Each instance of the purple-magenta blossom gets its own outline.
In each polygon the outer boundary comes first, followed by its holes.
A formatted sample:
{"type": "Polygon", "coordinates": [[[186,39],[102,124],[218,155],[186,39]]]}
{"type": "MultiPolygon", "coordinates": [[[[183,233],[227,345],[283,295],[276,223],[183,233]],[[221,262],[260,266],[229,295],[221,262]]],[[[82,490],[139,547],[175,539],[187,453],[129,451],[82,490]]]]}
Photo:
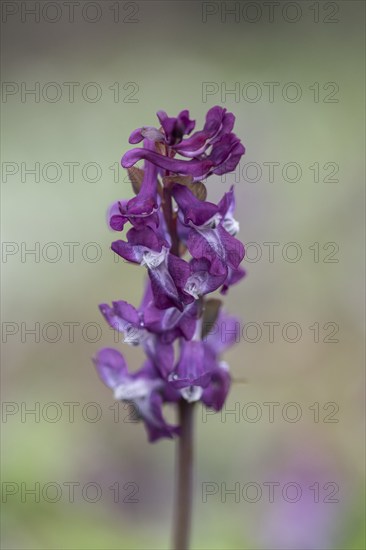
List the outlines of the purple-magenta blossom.
{"type": "Polygon", "coordinates": [[[235,170],[245,150],[239,139],[232,131],[235,120],[234,115],[218,105],[208,111],[204,128],[183,140],[183,136],[190,133],[195,125],[190,119],[188,111],[182,111],[177,118],[169,118],[165,112],[160,111],[158,115],[163,131],[149,127],[141,128],[133,132],[130,137],[130,143],[135,144],[141,142],[144,138],[153,142],[164,142],[168,153],[163,155],[145,147],[130,150],[124,155],[121,161],[123,167],[128,168],[135,164],[138,160],[145,159],[165,170],[182,175],[190,175],[195,179],[205,178],[213,173],[220,175],[235,170]],[[193,159],[188,161],[173,158],[176,154],[193,159]]]}
{"type": "MultiPolygon", "coordinates": [[[[157,181],[158,171],[156,166],[150,162],[146,160],[144,164],[144,172],[141,187],[138,195],[127,201],[119,201],[111,206],[109,213],[109,225],[113,230],[121,231],[126,223],[129,222],[138,228],[148,225],[157,226],[159,223],[159,218],[157,212],[159,204],[158,197],[158,183],[157,181]]],[[[144,139],[144,146],[148,150],[153,150],[153,144],[149,139],[144,139]]]]}
{"type": "Polygon", "coordinates": [[[236,284],[246,276],[246,272],[244,268],[239,267],[236,269],[232,269],[230,266],[228,269],[228,274],[226,279],[220,291],[221,295],[226,295],[229,289],[232,285],[236,284]]]}
{"type": "Polygon", "coordinates": [[[200,399],[204,388],[208,386],[211,376],[211,365],[206,361],[204,343],[200,340],[192,340],[190,341],[180,340],[180,357],[174,372],[170,375],[169,380],[171,384],[175,389],[186,390],[185,396],[190,401],[195,401],[200,399]]]}
{"type": "Polygon", "coordinates": [[[239,223],[234,217],[236,202],[235,204],[234,186],[231,186],[229,192],[225,193],[223,197],[220,201],[218,205],[218,210],[221,216],[222,220],[222,224],[225,230],[234,237],[238,233],[240,228],[239,223]]]}
{"type": "Polygon", "coordinates": [[[184,291],[185,284],[190,274],[190,268],[188,263],[184,260],[174,255],[169,253],[169,244],[149,226],[139,230],[132,228],[127,233],[127,242],[119,240],[112,243],[112,250],[127,261],[139,264],[147,267],[157,307],[164,309],[171,307],[176,307],[182,310],[186,304],[192,302],[192,297],[184,291]]]}
{"type": "Polygon", "coordinates": [[[195,126],[195,121],[189,119],[189,111],[185,110],[180,112],[177,117],[168,117],[165,111],[158,111],[157,116],[161,124],[163,132],[153,127],[147,127],[139,128],[133,131],[130,136],[129,141],[132,144],[140,143],[144,138],[146,138],[154,142],[165,142],[169,145],[175,145],[181,142],[183,136],[191,133],[195,126]]]}
{"type": "Polygon", "coordinates": [[[184,135],[191,133],[195,126],[195,121],[189,119],[189,110],[185,110],[180,112],[176,118],[172,117],[168,117],[165,111],[159,111],[157,114],[158,117],[166,137],[166,141],[168,145],[175,145],[181,142],[184,135]]]}
{"type": "Polygon", "coordinates": [[[183,175],[191,175],[196,179],[202,179],[210,172],[213,167],[213,161],[206,159],[194,159],[187,161],[174,159],[149,150],[144,148],[135,148],[127,152],[122,159],[122,166],[127,169],[140,160],[145,159],[159,167],[168,171],[183,175]]]}
{"type": "MultiPolygon", "coordinates": [[[[192,341],[180,340],[180,356],[174,371],[169,375],[169,380],[173,388],[179,390],[184,398],[191,402],[201,400],[205,405],[218,411],[222,408],[229,390],[231,381],[228,364],[220,359],[222,352],[233,344],[238,339],[238,320],[221,313],[213,327],[209,326],[209,333],[201,340],[198,332],[192,341]]],[[[201,329],[200,323],[197,329],[201,329]]]]}
{"type": "Polygon", "coordinates": [[[199,200],[192,192],[189,188],[179,184],[175,184],[172,189],[172,194],[179,208],[179,212],[181,216],[183,223],[192,227],[215,227],[221,218],[218,206],[210,202],[199,200]]]}
{"type": "Polygon", "coordinates": [[[188,249],[193,258],[200,260],[205,259],[208,263],[208,274],[218,277],[224,276],[225,288],[239,280],[241,273],[239,266],[244,257],[244,245],[233,236],[239,229],[239,225],[233,217],[233,210],[235,205],[233,189],[226,193],[217,207],[214,203],[199,201],[188,188],[176,183],[171,191],[179,207],[180,223],[191,228],[185,235],[188,249]]]}
{"type": "Polygon", "coordinates": [[[109,348],[104,348],[99,351],[94,359],[95,364],[100,377],[105,384],[113,390],[115,399],[131,403],[135,406],[136,411],[145,424],[150,443],[162,437],[168,437],[170,438],[179,433],[179,428],[166,423],[162,414],[162,410],[164,387],[164,380],[160,378],[153,364],[148,360],[140,370],[132,374],[128,372],[124,358],[117,350],[109,348]]]}
{"type": "Polygon", "coordinates": [[[196,182],[213,174],[219,175],[234,170],[245,150],[239,139],[233,132],[235,116],[217,105],[208,111],[203,129],[194,132],[196,121],[190,120],[189,110],[182,110],[177,117],[169,117],[163,110],[157,113],[160,124],[159,128],[149,126],[137,129],[130,135],[130,144],[142,143],[142,147],[130,150],[122,157],[122,165],[128,169],[140,160],[144,160],[144,171],[129,171],[136,197],[116,202],[109,208],[108,223],[113,230],[124,231],[126,224],[130,226],[124,238],[114,241],[111,249],[129,263],[145,266],[149,275],[142,301],[138,309],[122,300],[100,305],[101,312],[109,325],[122,334],[124,343],[142,347],[147,359],[142,368],[134,373],[129,373],[123,357],[116,349],[101,349],[94,360],[100,377],[113,390],[116,399],[133,403],[145,424],[150,441],[179,434],[179,428],[166,423],[162,414],[162,404],[167,403],[175,404],[183,399],[189,402],[200,401],[206,406],[218,411],[222,408],[230,388],[230,376],[227,364],[221,358],[222,352],[237,340],[237,320],[223,314],[218,300],[207,301],[206,296],[216,291],[225,294],[229,287],[243,278],[246,272],[240,265],[244,256],[244,246],[236,237],[240,223],[234,218],[235,202],[233,186],[216,205],[208,200],[200,200],[206,193],[205,186],[196,182]]]}
{"type": "Polygon", "coordinates": [[[228,280],[228,272],[224,271],[216,275],[210,272],[211,264],[206,258],[197,259],[193,258],[190,262],[191,273],[187,280],[184,288],[185,292],[193,296],[196,300],[205,295],[213,292],[223,285],[223,289],[227,285],[231,286],[228,280]]]}
{"type": "Polygon", "coordinates": [[[147,356],[154,364],[163,376],[167,377],[173,368],[174,356],[174,352],[172,342],[166,342],[158,334],[146,329],[144,323],[143,310],[138,311],[131,305],[124,301],[112,302],[112,307],[106,304],[101,304],[99,307],[101,312],[108,323],[112,328],[123,334],[124,337],[123,342],[135,346],[141,345],[147,356]]]}
{"type": "Polygon", "coordinates": [[[172,342],[179,337],[182,337],[189,341],[192,338],[196,328],[198,310],[196,302],[192,302],[185,306],[182,311],[174,307],[169,308],[162,310],[151,304],[144,311],[144,325],[146,329],[160,335],[163,342],[168,343],[172,342]]]}

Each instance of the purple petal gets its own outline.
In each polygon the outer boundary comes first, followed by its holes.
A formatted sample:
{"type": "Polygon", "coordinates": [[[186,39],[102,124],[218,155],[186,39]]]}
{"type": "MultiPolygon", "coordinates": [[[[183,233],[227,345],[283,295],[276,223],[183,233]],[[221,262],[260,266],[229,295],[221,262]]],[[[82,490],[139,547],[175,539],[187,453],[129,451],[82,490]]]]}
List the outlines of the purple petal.
{"type": "Polygon", "coordinates": [[[227,160],[231,152],[236,148],[240,141],[235,134],[231,133],[229,134],[225,134],[214,144],[211,152],[208,158],[212,161],[215,166],[219,166],[225,161],[227,160]]]}
{"type": "Polygon", "coordinates": [[[235,203],[234,186],[231,186],[230,190],[224,194],[218,205],[218,209],[223,219],[228,214],[233,214],[235,209],[235,203]]]}
{"type": "Polygon", "coordinates": [[[243,268],[239,267],[239,268],[234,270],[234,269],[229,268],[228,275],[227,279],[226,280],[223,285],[222,289],[220,290],[221,294],[226,295],[230,287],[231,286],[237,283],[246,276],[246,272],[243,268]]]}
{"type": "Polygon", "coordinates": [[[168,117],[165,111],[159,111],[157,115],[165,133],[167,143],[171,146],[176,144],[180,142],[185,134],[189,134],[193,129],[195,125],[195,121],[189,119],[189,110],[184,110],[179,113],[178,117],[168,117]]]}
{"type": "Polygon", "coordinates": [[[144,310],[144,325],[147,330],[161,335],[161,338],[164,338],[165,343],[169,343],[178,337],[181,336],[188,340],[192,338],[196,328],[197,306],[196,302],[193,302],[184,307],[183,312],[174,307],[163,310],[159,309],[152,304],[150,304],[148,308],[144,310]]]}
{"type": "Polygon", "coordinates": [[[210,383],[204,390],[202,396],[202,402],[207,406],[217,411],[221,410],[224,404],[230,388],[231,382],[230,374],[223,364],[218,364],[217,367],[212,370],[210,383]]]}
{"type": "Polygon", "coordinates": [[[154,364],[163,378],[167,379],[168,375],[172,372],[174,365],[174,349],[172,343],[167,344],[161,341],[158,336],[150,335],[150,337],[145,340],[144,347],[145,352],[154,364]]]}
{"type": "Polygon", "coordinates": [[[161,251],[163,246],[168,246],[168,243],[161,238],[157,231],[149,227],[145,227],[140,229],[132,228],[128,231],[126,236],[128,240],[128,243],[132,246],[141,246],[152,251],[159,252],[161,251]]]}
{"type": "Polygon", "coordinates": [[[196,157],[203,153],[210,145],[207,141],[208,136],[205,132],[202,131],[194,133],[191,137],[184,140],[179,144],[174,146],[174,150],[183,156],[188,157],[196,157]]]}
{"type": "Polygon", "coordinates": [[[210,263],[207,259],[203,258],[201,259],[192,259],[190,263],[191,267],[191,274],[187,280],[185,288],[186,291],[197,299],[201,296],[216,291],[227,279],[226,271],[218,275],[214,275],[209,272],[211,268],[210,263]]]}
{"type": "Polygon", "coordinates": [[[112,250],[127,261],[134,263],[140,264],[142,260],[143,256],[143,249],[140,247],[135,247],[121,240],[116,241],[112,242],[111,247],[112,250]]]}
{"type": "Polygon", "coordinates": [[[220,166],[216,167],[213,171],[216,175],[220,175],[234,171],[239,163],[241,158],[245,153],[245,147],[241,143],[237,143],[233,149],[232,149],[227,157],[220,166]]]}
{"type": "Polygon", "coordinates": [[[176,183],[173,187],[172,192],[173,196],[179,207],[184,217],[184,223],[188,225],[191,223],[198,227],[204,225],[212,219],[218,214],[218,208],[215,204],[197,199],[190,189],[185,186],[176,183]]]}
{"type": "Polygon", "coordinates": [[[183,306],[179,292],[170,273],[166,261],[153,269],[149,269],[149,276],[156,306],[161,309],[166,309],[172,307],[176,307],[181,310],[183,306]]]}
{"type": "Polygon", "coordinates": [[[181,350],[179,362],[170,378],[171,386],[177,389],[180,389],[192,386],[197,386],[206,387],[210,380],[210,365],[205,359],[204,347],[202,341],[189,341],[181,340],[181,350]]]}
{"type": "Polygon", "coordinates": [[[228,269],[225,260],[225,251],[220,242],[216,229],[207,229],[203,231],[197,231],[192,229],[189,234],[187,242],[188,249],[193,258],[200,260],[204,259],[208,261],[210,266],[210,274],[214,275],[227,277],[228,269]]]}
{"type": "Polygon", "coordinates": [[[113,389],[123,382],[127,373],[127,368],[126,363],[122,355],[117,350],[110,348],[104,348],[99,350],[93,360],[97,369],[99,375],[102,381],[109,387],[113,389]]]}
{"type": "Polygon", "coordinates": [[[223,259],[227,262],[228,266],[229,266],[235,270],[239,267],[239,265],[243,259],[245,254],[244,246],[241,241],[230,235],[220,224],[216,230],[220,241],[224,251],[223,259]]]}
{"type": "Polygon", "coordinates": [[[123,208],[123,204],[127,204],[127,201],[119,201],[112,204],[109,208],[107,212],[107,220],[108,224],[112,230],[118,231],[122,231],[126,222],[128,221],[128,218],[121,214],[121,208],[123,208]]]}
{"type": "Polygon", "coordinates": [[[226,111],[227,110],[219,106],[214,106],[207,112],[206,116],[206,120],[203,131],[208,135],[209,139],[213,137],[217,134],[221,127],[222,121],[226,111]]]}
{"type": "Polygon", "coordinates": [[[167,258],[167,263],[169,272],[179,293],[181,300],[186,304],[192,302],[191,298],[184,295],[184,289],[186,285],[188,277],[190,276],[190,265],[184,260],[170,253],[167,258]]]}
{"type": "Polygon", "coordinates": [[[123,333],[126,331],[129,325],[129,322],[119,316],[116,312],[114,307],[111,307],[107,304],[99,304],[99,308],[102,314],[107,322],[113,329],[123,333]]]}
{"type": "Polygon", "coordinates": [[[137,411],[144,422],[148,437],[149,442],[154,442],[161,438],[172,438],[176,435],[179,435],[179,428],[168,424],[163,417],[162,410],[163,398],[157,391],[152,391],[149,395],[144,398],[138,399],[134,402],[136,406],[137,411]]]}
{"type": "Polygon", "coordinates": [[[209,172],[213,165],[212,161],[208,160],[196,160],[196,159],[188,161],[179,160],[167,157],[151,151],[149,151],[143,148],[137,148],[129,151],[122,157],[122,166],[126,168],[133,166],[137,162],[142,159],[146,159],[159,167],[174,173],[186,175],[191,175],[195,177],[202,177],[209,172]]]}
{"type": "Polygon", "coordinates": [[[213,144],[220,140],[223,135],[231,133],[235,123],[235,116],[232,114],[234,113],[226,112],[222,118],[220,130],[218,132],[215,136],[215,137],[210,140],[212,144],[213,144]]]}
{"type": "Polygon", "coordinates": [[[132,325],[136,327],[140,326],[140,318],[138,312],[134,306],[125,301],[113,301],[113,307],[115,312],[119,317],[127,322],[132,325]]]}
{"type": "Polygon", "coordinates": [[[210,351],[215,357],[219,356],[227,349],[235,344],[240,342],[241,334],[241,327],[239,319],[228,315],[221,310],[217,320],[213,326],[211,326],[209,331],[204,338],[205,347],[206,351],[210,351]]]}
{"type": "Polygon", "coordinates": [[[139,128],[135,130],[130,134],[129,141],[130,144],[135,144],[140,142],[143,141],[144,137],[142,134],[142,128],[139,128]]]}
{"type": "Polygon", "coordinates": [[[118,240],[112,243],[111,247],[113,251],[128,261],[141,264],[143,262],[149,264],[162,261],[164,255],[162,251],[163,247],[168,248],[168,244],[165,240],[161,238],[158,232],[147,225],[146,227],[137,228],[134,227],[129,230],[126,236],[129,242],[118,240]]]}

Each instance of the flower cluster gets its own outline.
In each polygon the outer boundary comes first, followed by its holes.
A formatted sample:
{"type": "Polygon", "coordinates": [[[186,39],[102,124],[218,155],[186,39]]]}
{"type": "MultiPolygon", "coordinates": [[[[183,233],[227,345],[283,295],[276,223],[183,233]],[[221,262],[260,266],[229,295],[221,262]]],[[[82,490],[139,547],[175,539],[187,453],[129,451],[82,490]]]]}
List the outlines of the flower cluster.
{"type": "Polygon", "coordinates": [[[200,400],[208,407],[218,410],[222,408],[230,387],[230,377],[227,364],[221,360],[221,353],[234,342],[238,321],[222,313],[220,300],[204,297],[217,290],[225,294],[231,286],[244,277],[245,271],[239,266],[244,256],[244,246],[235,236],[240,228],[234,217],[235,199],[232,187],[217,204],[207,201],[207,190],[202,180],[213,174],[219,175],[234,170],[245,150],[239,139],[232,131],[235,119],[234,115],[217,105],[208,111],[203,130],[194,132],[195,122],[189,118],[189,112],[185,109],[174,119],[161,110],[157,114],[161,128],[145,127],[133,131],[129,141],[133,144],[142,142],[142,147],[130,150],[123,157],[121,163],[127,169],[136,196],[129,200],[116,202],[109,208],[108,221],[110,228],[116,231],[124,231],[126,223],[130,226],[124,238],[112,242],[112,250],[127,261],[147,268],[148,276],[144,296],[138,309],[123,300],[99,306],[109,326],[123,334],[124,343],[142,346],[147,358],[141,369],[132,373],[128,371],[124,358],[119,351],[107,348],[100,350],[94,359],[100,377],[114,392],[115,399],[132,403],[146,427],[150,441],[179,434],[179,426],[172,426],[164,420],[162,409],[164,403],[177,403],[182,399],[192,402],[200,400]],[[226,339],[220,338],[217,326],[225,326],[226,339]],[[145,161],[143,170],[134,166],[139,159],[145,161]]]}

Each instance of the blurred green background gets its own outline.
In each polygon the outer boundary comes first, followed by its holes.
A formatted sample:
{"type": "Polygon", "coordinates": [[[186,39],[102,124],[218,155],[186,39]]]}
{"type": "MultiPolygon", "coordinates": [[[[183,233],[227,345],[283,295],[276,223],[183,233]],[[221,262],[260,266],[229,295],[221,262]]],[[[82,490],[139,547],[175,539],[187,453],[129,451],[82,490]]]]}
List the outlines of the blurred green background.
{"type": "Polygon", "coordinates": [[[195,503],[192,547],[199,549],[364,549],[364,380],[363,376],[364,292],[363,190],[364,168],[364,2],[355,2],[217,2],[105,2],[76,2],[73,19],[66,3],[39,2],[35,16],[27,12],[35,2],[7,2],[3,12],[2,195],[3,277],[2,300],[2,356],[3,408],[2,427],[3,549],[160,549],[169,548],[173,501],[174,443],[166,440],[149,446],[142,426],[129,422],[128,410],[121,406],[118,420],[111,393],[99,381],[90,358],[103,346],[118,345],[134,370],[143,360],[140,351],[114,342],[114,335],[104,324],[96,305],[120,298],[139,304],[145,271],[115,260],[109,246],[114,237],[105,224],[105,209],[114,200],[131,196],[130,186],[118,164],[133,128],[156,124],[155,112],[162,108],[172,116],[187,107],[201,128],[207,108],[219,104],[236,113],[236,131],[248,149],[237,173],[209,181],[209,198],[216,201],[231,183],[236,183],[240,238],[248,244],[247,278],[227,295],[226,308],[245,322],[242,341],[225,355],[235,380],[224,413],[208,416],[197,406],[195,503]],[[269,255],[269,242],[275,243],[273,262],[269,255]],[[276,323],[272,343],[268,323],[276,323]],[[273,500],[268,493],[270,482],[275,483],[273,500]],[[268,163],[277,163],[272,179],[268,163]],[[39,177],[26,171],[39,166],[39,177]],[[296,503],[296,490],[299,484],[302,494],[296,503]],[[34,87],[38,96],[24,93],[34,87]]]}

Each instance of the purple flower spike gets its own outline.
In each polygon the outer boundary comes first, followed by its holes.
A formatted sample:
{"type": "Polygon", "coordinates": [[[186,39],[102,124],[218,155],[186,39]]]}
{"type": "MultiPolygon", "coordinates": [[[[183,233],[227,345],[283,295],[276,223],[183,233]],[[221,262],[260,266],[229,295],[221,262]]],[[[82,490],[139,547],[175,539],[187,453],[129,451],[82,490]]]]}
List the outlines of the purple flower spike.
{"type": "Polygon", "coordinates": [[[179,427],[167,424],[162,412],[163,405],[199,401],[218,412],[222,408],[229,392],[231,380],[228,367],[221,357],[226,348],[240,340],[240,326],[237,320],[223,314],[218,301],[207,301],[206,297],[216,291],[223,295],[246,275],[241,265],[245,253],[243,245],[236,237],[239,231],[239,223],[235,217],[235,200],[233,186],[223,196],[218,204],[202,199],[202,184],[194,183],[213,174],[220,175],[235,169],[245,149],[234,132],[235,116],[224,108],[215,105],[207,113],[203,129],[195,131],[195,121],[190,119],[189,110],[183,110],[175,117],[169,117],[165,111],[158,111],[158,127],[144,126],[133,131],[129,139],[130,143],[142,145],[125,153],[121,161],[122,167],[129,168],[141,160],[145,161],[143,174],[137,169],[129,173],[137,195],[130,199],[117,201],[109,208],[108,219],[109,227],[119,232],[128,227],[125,237],[112,243],[111,249],[127,262],[146,267],[148,275],[141,305],[137,308],[122,300],[100,305],[100,310],[109,326],[121,334],[123,343],[142,347],[147,359],[140,370],[130,373],[119,351],[107,348],[100,350],[94,361],[101,379],[114,393],[115,399],[132,403],[145,425],[149,441],[180,436],[179,427]]]}

